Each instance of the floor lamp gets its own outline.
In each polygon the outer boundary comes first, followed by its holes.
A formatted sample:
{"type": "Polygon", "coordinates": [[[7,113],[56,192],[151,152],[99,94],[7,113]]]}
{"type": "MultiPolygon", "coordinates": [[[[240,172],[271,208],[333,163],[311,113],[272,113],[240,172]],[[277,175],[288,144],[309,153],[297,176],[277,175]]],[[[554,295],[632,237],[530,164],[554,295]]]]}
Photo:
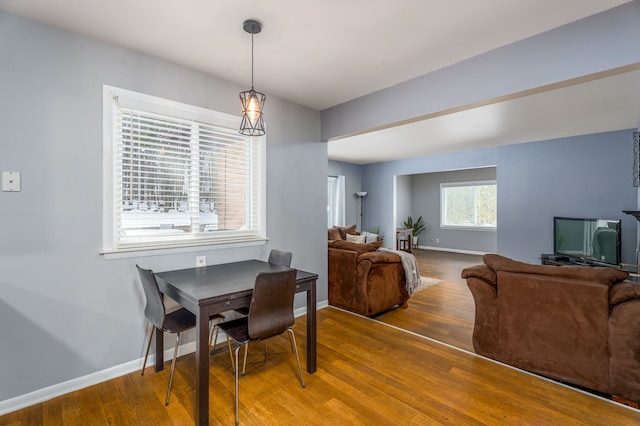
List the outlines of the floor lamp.
{"type": "Polygon", "coordinates": [[[361,192],[356,192],[355,195],[359,198],[360,204],[360,232],[364,231],[363,230],[363,199],[367,194],[367,192],[361,192]]]}

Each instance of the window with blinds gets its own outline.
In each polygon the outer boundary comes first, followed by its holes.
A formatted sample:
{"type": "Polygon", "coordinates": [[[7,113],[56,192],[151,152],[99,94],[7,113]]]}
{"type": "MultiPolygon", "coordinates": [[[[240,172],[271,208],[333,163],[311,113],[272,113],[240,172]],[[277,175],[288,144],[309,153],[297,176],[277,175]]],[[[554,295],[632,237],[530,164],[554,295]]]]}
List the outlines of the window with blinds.
{"type": "Polygon", "coordinates": [[[111,212],[112,238],[111,247],[115,250],[247,241],[264,238],[263,201],[263,144],[259,139],[243,136],[229,121],[239,121],[239,117],[232,117],[186,105],[129,92],[122,94],[110,89],[112,116],[112,208],[111,212]]]}

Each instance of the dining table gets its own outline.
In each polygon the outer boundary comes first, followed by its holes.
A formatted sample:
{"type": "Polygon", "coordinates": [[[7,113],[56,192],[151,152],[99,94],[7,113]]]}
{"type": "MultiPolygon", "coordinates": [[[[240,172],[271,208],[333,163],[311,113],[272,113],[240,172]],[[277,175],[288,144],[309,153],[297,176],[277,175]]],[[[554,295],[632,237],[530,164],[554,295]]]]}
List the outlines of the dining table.
{"type": "MultiPolygon", "coordinates": [[[[196,381],[195,424],[202,425],[209,425],[209,319],[212,315],[249,306],[251,299],[256,276],[261,272],[280,271],[289,268],[258,260],[246,260],[236,262],[160,272],[156,273],[157,283],[161,292],[181,305],[196,316],[196,381]]],[[[296,279],[296,293],[306,292],[306,368],[309,373],[316,373],[317,366],[316,343],[316,282],[319,275],[298,269],[296,279]]],[[[164,367],[164,342],[162,330],[155,330],[155,371],[161,371],[164,367]]]]}

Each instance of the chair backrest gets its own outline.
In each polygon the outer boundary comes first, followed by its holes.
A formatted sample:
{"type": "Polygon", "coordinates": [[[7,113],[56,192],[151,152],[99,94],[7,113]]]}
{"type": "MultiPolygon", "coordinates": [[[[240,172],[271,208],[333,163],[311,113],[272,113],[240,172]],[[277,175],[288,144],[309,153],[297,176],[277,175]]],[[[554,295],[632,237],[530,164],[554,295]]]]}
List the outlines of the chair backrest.
{"type": "Polygon", "coordinates": [[[166,312],[161,293],[158,287],[154,272],[151,270],[144,269],[136,265],[146,298],[145,315],[148,320],[157,328],[163,329],[166,312]]]}
{"type": "Polygon", "coordinates": [[[269,256],[268,263],[280,266],[290,267],[291,264],[292,254],[291,252],[286,252],[274,249],[272,249],[269,256]]]}
{"type": "Polygon", "coordinates": [[[289,327],[295,323],[293,307],[296,284],[296,269],[289,269],[284,271],[268,272],[261,273],[256,276],[253,293],[248,316],[248,333],[251,339],[264,339],[281,334],[289,327]]]}

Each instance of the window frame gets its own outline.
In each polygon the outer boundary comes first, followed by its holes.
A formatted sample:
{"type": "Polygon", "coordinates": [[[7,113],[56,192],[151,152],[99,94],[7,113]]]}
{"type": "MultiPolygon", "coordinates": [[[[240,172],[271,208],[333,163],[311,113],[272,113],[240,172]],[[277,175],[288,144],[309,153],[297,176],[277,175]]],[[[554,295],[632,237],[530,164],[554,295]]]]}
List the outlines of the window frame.
{"type": "Polygon", "coordinates": [[[495,185],[497,190],[497,180],[485,180],[481,181],[457,182],[440,183],[440,205],[441,209],[440,220],[440,229],[459,230],[486,231],[493,232],[497,232],[497,199],[496,202],[496,225],[471,225],[460,225],[445,223],[447,215],[446,212],[446,196],[445,191],[447,188],[458,187],[474,187],[474,219],[477,223],[477,196],[476,188],[479,186],[495,185]]]}
{"type": "Polygon", "coordinates": [[[256,137],[246,137],[257,145],[257,158],[259,170],[257,176],[257,193],[252,201],[257,202],[256,229],[248,235],[222,235],[215,233],[191,232],[177,238],[157,238],[153,241],[142,238],[138,241],[120,244],[118,234],[120,230],[117,222],[118,195],[117,154],[118,143],[115,139],[115,130],[118,108],[114,106],[114,98],[118,98],[118,103],[126,107],[182,119],[197,121],[218,127],[238,129],[240,124],[241,117],[167,99],[106,85],[103,85],[103,195],[102,254],[106,256],[119,255],[128,253],[139,254],[151,253],[158,254],[157,250],[189,251],[202,250],[204,245],[209,249],[263,244],[267,241],[266,232],[266,136],[256,137]]]}

